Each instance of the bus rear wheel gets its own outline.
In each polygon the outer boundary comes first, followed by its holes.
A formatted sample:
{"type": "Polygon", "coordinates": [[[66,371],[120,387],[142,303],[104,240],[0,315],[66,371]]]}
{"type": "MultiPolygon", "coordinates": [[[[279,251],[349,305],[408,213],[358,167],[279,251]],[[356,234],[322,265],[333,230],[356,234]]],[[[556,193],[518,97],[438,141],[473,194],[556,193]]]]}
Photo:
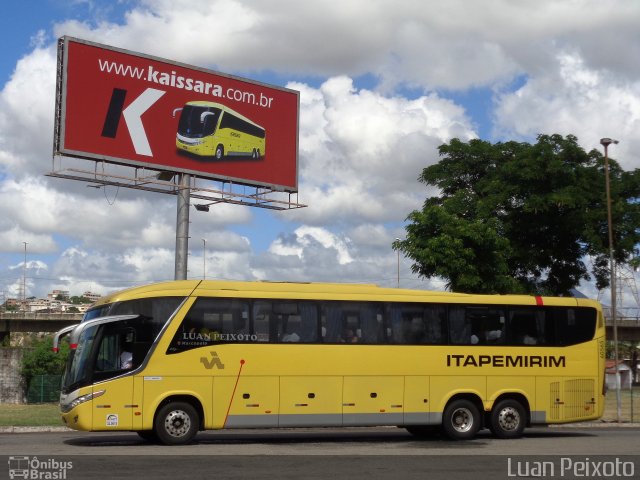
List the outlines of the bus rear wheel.
{"type": "Polygon", "coordinates": [[[222,160],[224,157],[224,149],[223,145],[218,145],[215,150],[215,156],[216,160],[222,160]]]}
{"type": "Polygon", "coordinates": [[[526,422],[526,413],[524,408],[521,403],[516,400],[510,399],[506,399],[497,403],[492,410],[491,415],[490,429],[495,436],[499,438],[516,438],[521,436],[524,430],[526,422]]]}
{"type": "Polygon", "coordinates": [[[189,443],[195,436],[198,432],[199,418],[197,411],[191,404],[184,402],[171,402],[161,407],[157,413],[154,424],[154,430],[160,442],[166,445],[181,445],[189,443]]]}
{"type": "Polygon", "coordinates": [[[459,399],[451,402],[445,409],[443,416],[443,421],[442,426],[444,434],[452,440],[466,440],[474,438],[480,427],[480,423],[481,417],[478,409],[474,403],[466,399],[459,399]]]}

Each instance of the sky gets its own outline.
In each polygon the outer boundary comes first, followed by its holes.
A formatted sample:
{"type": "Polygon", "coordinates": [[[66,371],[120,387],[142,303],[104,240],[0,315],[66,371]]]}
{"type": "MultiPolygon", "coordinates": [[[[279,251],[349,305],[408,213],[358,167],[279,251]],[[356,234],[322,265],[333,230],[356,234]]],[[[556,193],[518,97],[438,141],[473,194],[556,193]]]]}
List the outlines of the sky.
{"type": "MultiPolygon", "coordinates": [[[[369,283],[410,288],[443,290],[443,281],[422,279],[411,273],[411,261],[391,249],[395,238],[405,238],[405,218],[435,192],[417,181],[422,169],[439,161],[437,148],[452,138],[535,142],[537,134],[574,134],[584,150],[601,149],[600,137],[619,139],[608,151],[626,170],[640,168],[640,3],[636,0],[485,0],[477,3],[466,0],[195,0],[36,0],[10,3],[0,20],[3,47],[0,54],[0,292],[4,298],[20,297],[25,279],[27,296],[42,297],[54,289],[105,294],[117,289],[175,278],[176,199],[172,196],[115,187],[87,188],[87,183],[45,176],[52,168],[57,38],[67,35],[300,91],[298,200],[309,207],[281,212],[231,205],[214,205],[208,213],[191,210],[188,278],[369,283]]],[[[579,287],[590,297],[599,295],[590,283],[579,287]]]]}

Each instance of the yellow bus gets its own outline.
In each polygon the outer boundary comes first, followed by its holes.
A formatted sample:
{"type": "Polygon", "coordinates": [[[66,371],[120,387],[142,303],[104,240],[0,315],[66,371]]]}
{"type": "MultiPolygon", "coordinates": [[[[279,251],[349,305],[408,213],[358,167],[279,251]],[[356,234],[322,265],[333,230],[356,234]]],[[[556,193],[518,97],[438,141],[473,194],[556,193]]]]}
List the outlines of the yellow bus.
{"type": "Polygon", "coordinates": [[[174,115],[181,110],[176,137],[176,146],[178,150],[186,152],[199,156],[213,156],[217,160],[221,160],[226,157],[250,157],[254,159],[260,159],[265,155],[266,147],[266,133],[264,128],[226,106],[218,103],[203,101],[195,101],[186,103],[183,108],[174,110],[174,115]]]}
{"type": "Polygon", "coordinates": [[[141,437],[169,444],[188,444],[199,430],[260,427],[399,426],[420,437],[437,428],[452,439],[472,439],[482,427],[502,438],[519,437],[526,426],[593,420],[603,415],[604,397],[605,328],[601,307],[595,300],[529,296],[477,295],[384,288],[368,285],[320,284],[186,280],[133,288],[101,298],[74,329],[58,332],[55,345],[65,333],[70,334],[71,351],[63,378],[60,404],[62,419],[70,428],[86,431],[136,431],[141,437]]]}

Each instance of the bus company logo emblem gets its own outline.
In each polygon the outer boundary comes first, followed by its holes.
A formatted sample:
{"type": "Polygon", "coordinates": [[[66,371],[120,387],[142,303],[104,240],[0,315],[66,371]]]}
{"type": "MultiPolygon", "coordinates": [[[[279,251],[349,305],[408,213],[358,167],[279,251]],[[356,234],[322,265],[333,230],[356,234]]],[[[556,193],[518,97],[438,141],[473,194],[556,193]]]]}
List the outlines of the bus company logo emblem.
{"type": "Polygon", "coordinates": [[[219,369],[224,369],[225,367],[218,356],[217,352],[211,350],[210,354],[212,358],[209,359],[205,357],[200,357],[200,361],[206,369],[212,369],[214,366],[219,369]]]}
{"type": "Polygon", "coordinates": [[[116,88],[113,91],[109,106],[103,127],[102,136],[104,137],[115,138],[121,117],[123,116],[136,153],[140,155],[149,156],[153,156],[149,143],[141,118],[144,113],[166,93],[165,91],[149,88],[133,100],[129,106],[123,109],[125,98],[128,91],[116,88]]]}
{"type": "Polygon", "coordinates": [[[106,426],[109,427],[117,427],[119,422],[119,419],[117,414],[108,414],[106,417],[106,426]]]}

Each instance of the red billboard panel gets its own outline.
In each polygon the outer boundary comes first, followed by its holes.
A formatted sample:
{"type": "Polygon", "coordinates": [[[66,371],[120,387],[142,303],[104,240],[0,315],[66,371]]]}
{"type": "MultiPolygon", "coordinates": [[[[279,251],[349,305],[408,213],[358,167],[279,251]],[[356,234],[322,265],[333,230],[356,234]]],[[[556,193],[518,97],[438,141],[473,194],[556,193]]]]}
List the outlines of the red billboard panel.
{"type": "Polygon", "coordinates": [[[58,60],[62,68],[58,80],[57,119],[54,154],[104,161],[167,171],[191,173],[201,177],[274,188],[291,192],[297,191],[297,173],[299,92],[269,85],[69,37],[62,37],[58,60]]]}

